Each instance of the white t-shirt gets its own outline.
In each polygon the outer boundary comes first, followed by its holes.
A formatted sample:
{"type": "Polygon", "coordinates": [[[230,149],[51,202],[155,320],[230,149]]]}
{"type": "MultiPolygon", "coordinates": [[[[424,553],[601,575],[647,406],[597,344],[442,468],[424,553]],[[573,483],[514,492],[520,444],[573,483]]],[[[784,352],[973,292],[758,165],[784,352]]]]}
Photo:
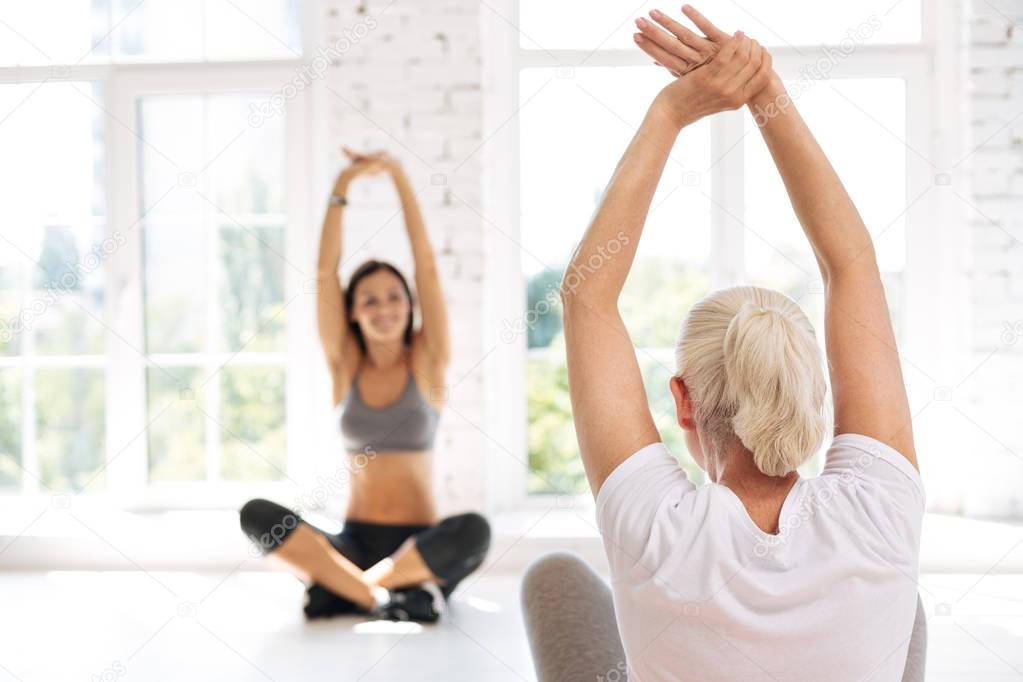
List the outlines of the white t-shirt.
{"type": "Polygon", "coordinates": [[[901,681],[916,611],[919,545],[924,507],[924,491],[918,471],[896,450],[866,435],[842,434],[833,438],[821,476],[797,481],[782,506],[778,536],[765,533],[755,525],[739,498],[726,486],[710,483],[695,487],[663,443],[648,444],[617,466],[601,487],[596,498],[597,520],[610,566],[616,615],[632,682],[662,680],[710,681],[901,681]]]}

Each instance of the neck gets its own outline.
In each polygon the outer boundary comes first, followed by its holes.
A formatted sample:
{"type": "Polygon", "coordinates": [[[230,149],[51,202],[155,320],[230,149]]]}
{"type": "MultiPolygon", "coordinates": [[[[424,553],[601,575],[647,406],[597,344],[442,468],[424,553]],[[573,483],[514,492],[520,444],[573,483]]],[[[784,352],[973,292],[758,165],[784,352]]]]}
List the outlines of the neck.
{"type": "Polygon", "coordinates": [[[404,343],[400,340],[391,342],[374,342],[367,344],[366,358],[368,362],[372,367],[382,369],[390,369],[403,363],[405,354],[404,343]]]}
{"type": "Polygon", "coordinates": [[[727,445],[715,450],[710,458],[712,466],[708,472],[712,480],[731,489],[744,500],[772,500],[779,496],[784,497],[799,478],[798,473],[794,471],[784,476],[770,476],[760,471],[755,465],[752,453],[736,438],[727,445]]]}

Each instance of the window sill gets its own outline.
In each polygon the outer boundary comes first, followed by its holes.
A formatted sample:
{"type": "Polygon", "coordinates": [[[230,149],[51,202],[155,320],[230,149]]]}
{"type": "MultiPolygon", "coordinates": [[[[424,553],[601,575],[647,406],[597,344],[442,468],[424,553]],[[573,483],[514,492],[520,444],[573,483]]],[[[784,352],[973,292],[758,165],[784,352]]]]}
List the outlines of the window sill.
{"type": "MultiPolygon", "coordinates": [[[[270,566],[251,551],[251,546],[240,531],[235,510],[204,510],[149,512],[115,512],[108,509],[76,509],[73,515],[66,509],[50,507],[42,510],[24,508],[4,514],[0,532],[0,566],[4,570],[265,570],[270,566]]],[[[549,507],[498,513],[491,518],[494,535],[486,569],[502,573],[519,573],[538,556],[551,550],[575,551],[600,571],[606,571],[606,561],[590,505],[568,508],[549,507]]],[[[920,564],[921,573],[1023,573],[1023,553],[1004,555],[1005,548],[1023,542],[1023,524],[926,514],[920,564]]],[[[330,519],[316,518],[327,529],[330,519]]]]}

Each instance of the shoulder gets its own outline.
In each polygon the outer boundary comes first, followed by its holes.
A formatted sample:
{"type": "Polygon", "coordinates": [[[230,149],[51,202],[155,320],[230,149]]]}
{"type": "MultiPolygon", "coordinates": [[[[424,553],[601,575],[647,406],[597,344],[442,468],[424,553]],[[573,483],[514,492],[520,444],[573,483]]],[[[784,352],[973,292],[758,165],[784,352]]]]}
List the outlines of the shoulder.
{"type": "Polygon", "coordinates": [[[881,540],[899,552],[916,551],[919,545],[926,502],[924,485],[919,472],[902,454],[890,446],[874,438],[861,434],[846,433],[835,436],[826,454],[826,463],[820,475],[811,481],[811,488],[815,496],[813,503],[818,510],[827,510],[832,504],[853,516],[841,521],[854,524],[861,532],[864,539],[871,537],[881,540]]]}
{"type": "Polygon", "coordinates": [[[922,507],[925,500],[924,484],[919,471],[904,455],[889,445],[873,437],[855,433],[842,433],[834,437],[826,453],[824,469],[821,474],[821,478],[836,477],[845,482],[869,483],[894,493],[904,494],[912,498],[922,507]]]}

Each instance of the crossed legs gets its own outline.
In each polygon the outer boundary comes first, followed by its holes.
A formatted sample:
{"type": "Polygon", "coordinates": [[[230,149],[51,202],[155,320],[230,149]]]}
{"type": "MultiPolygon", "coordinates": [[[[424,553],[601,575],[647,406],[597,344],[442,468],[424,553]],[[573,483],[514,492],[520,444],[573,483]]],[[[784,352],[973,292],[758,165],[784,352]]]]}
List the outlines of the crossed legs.
{"type": "Polygon", "coordinates": [[[458,582],[481,564],[489,546],[490,532],[486,520],[478,514],[463,514],[447,518],[434,526],[392,526],[358,523],[346,524],[346,530],[336,535],[328,534],[302,521],[298,514],[272,501],[258,499],[247,502],[240,511],[241,526],[250,539],[266,552],[281,560],[303,580],[314,583],[364,609],[374,607],[374,588],[398,589],[427,582],[436,582],[447,597],[458,582]],[[358,529],[361,543],[351,529],[358,529]]]}

